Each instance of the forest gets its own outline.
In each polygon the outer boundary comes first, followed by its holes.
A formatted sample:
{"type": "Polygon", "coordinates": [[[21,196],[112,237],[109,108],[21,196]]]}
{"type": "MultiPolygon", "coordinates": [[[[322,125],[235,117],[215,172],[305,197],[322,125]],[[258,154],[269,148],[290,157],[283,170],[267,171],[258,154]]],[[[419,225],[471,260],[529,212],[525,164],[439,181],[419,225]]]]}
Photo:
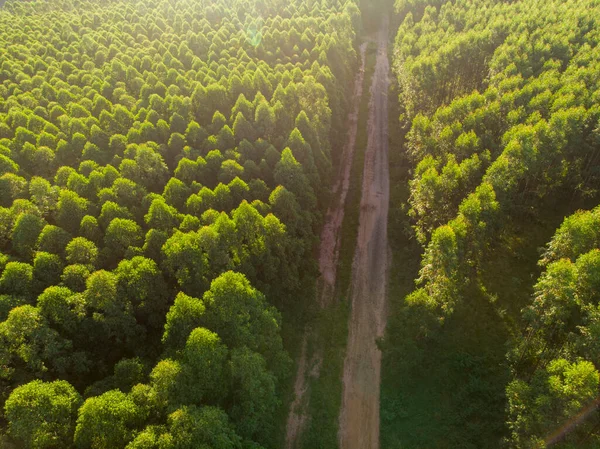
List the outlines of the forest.
{"type": "Polygon", "coordinates": [[[0,446],[11,448],[175,449],[279,447],[276,414],[281,413],[283,384],[290,378],[292,360],[282,342],[283,318],[305,314],[317,272],[312,255],[328,194],[326,187],[332,170],[332,146],[340,137],[347,104],[346,94],[357,59],[354,42],[361,15],[356,3],[333,0],[313,1],[80,0],[36,1],[8,0],[0,12],[0,363],[0,446]]]}
{"type": "Polygon", "coordinates": [[[600,443],[600,0],[257,0],[0,0],[0,449],[596,449],[600,443]]]}
{"type": "Polygon", "coordinates": [[[419,247],[413,260],[420,266],[411,294],[394,302],[384,345],[384,379],[382,399],[382,447],[423,448],[596,448],[600,446],[599,381],[600,242],[599,238],[600,168],[600,4],[596,1],[397,0],[398,28],[394,40],[394,75],[407,169],[404,202],[393,205],[406,211],[399,231],[419,247]]]}

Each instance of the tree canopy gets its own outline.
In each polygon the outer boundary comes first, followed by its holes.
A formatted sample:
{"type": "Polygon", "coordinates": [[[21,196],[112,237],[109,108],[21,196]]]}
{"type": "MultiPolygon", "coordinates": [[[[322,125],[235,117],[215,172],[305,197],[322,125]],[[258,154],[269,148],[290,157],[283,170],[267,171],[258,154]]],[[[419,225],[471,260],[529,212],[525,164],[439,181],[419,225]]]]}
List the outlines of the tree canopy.
{"type": "Polygon", "coordinates": [[[282,315],[292,316],[305,305],[306,287],[315,281],[313,254],[318,221],[328,198],[324,181],[331,173],[332,149],[343,133],[353,70],[357,67],[355,16],[345,6],[348,1],[293,2],[217,1],[154,1],[104,2],[61,0],[53,3],[7,0],[0,11],[0,91],[0,406],[6,411],[0,426],[0,441],[30,448],[199,448],[278,447],[277,437],[267,430],[280,410],[283,380],[289,375],[291,364],[282,342],[282,315]],[[287,189],[280,199],[268,200],[283,187],[287,189]]]}

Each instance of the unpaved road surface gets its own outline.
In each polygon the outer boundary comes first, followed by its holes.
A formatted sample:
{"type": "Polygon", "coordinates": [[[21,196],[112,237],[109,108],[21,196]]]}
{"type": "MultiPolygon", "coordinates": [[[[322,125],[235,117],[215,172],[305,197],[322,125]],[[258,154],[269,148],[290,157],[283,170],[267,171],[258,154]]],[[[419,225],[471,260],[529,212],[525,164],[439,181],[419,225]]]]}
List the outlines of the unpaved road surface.
{"type": "Polygon", "coordinates": [[[355,78],[353,101],[353,107],[349,114],[347,124],[348,136],[341,158],[339,171],[336,182],[332,190],[332,201],[326,215],[325,223],[321,234],[319,260],[320,277],[323,283],[323,288],[321,294],[321,305],[326,306],[332,295],[332,291],[335,286],[336,275],[341,239],[341,227],[343,222],[346,199],[350,183],[350,176],[356,143],[359,113],[364,81],[365,65],[365,56],[367,43],[363,43],[360,47],[360,68],[355,78]]]}
{"type": "Polygon", "coordinates": [[[358,238],[353,264],[351,294],[351,307],[348,342],[343,374],[343,394],[340,414],[339,449],[379,449],[379,411],[381,356],[375,340],[383,335],[386,318],[385,300],[386,296],[388,256],[387,227],[389,195],[388,154],[388,107],[387,103],[389,64],[387,52],[388,36],[387,17],[378,32],[376,65],[371,88],[371,97],[369,107],[368,142],[365,160],[358,238]]]}
{"type": "MultiPolygon", "coordinates": [[[[324,308],[331,303],[335,285],[336,275],[341,237],[340,231],[343,220],[345,203],[350,181],[350,176],[356,141],[359,113],[364,79],[366,43],[360,46],[360,67],[355,78],[353,105],[348,116],[348,137],[343,151],[338,174],[332,190],[332,201],[327,213],[321,236],[319,262],[320,273],[318,297],[320,306],[324,308]]],[[[308,377],[318,378],[322,361],[321,353],[317,351],[309,356],[307,352],[308,341],[311,336],[311,332],[308,328],[304,334],[294,387],[295,398],[291,405],[287,421],[285,449],[295,449],[299,447],[302,433],[305,427],[308,416],[308,377]]]]}

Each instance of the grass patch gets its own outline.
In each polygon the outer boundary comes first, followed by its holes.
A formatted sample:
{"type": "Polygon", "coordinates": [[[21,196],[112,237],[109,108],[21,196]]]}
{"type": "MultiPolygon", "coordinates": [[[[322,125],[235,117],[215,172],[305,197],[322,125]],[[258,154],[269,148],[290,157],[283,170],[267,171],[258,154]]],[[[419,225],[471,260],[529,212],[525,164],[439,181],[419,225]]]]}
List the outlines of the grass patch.
{"type": "MultiPolygon", "coordinates": [[[[280,392],[281,402],[278,413],[275,415],[276,423],[274,427],[277,431],[272,440],[274,443],[271,447],[282,448],[285,446],[286,431],[287,419],[291,404],[295,396],[294,389],[295,375],[297,371],[297,364],[300,356],[302,341],[305,329],[306,322],[314,319],[309,312],[300,308],[296,313],[290,313],[285,310],[282,314],[282,329],[281,333],[284,346],[290,357],[294,362],[290,370],[289,375],[282,383],[280,387],[280,392]]],[[[310,285],[306,285],[303,291],[303,295],[297,299],[299,304],[314,304],[316,296],[316,281],[313,281],[310,285]]]]}
{"type": "Polygon", "coordinates": [[[482,448],[499,448],[506,433],[506,408],[505,387],[511,378],[506,354],[509,342],[520,332],[521,308],[531,301],[532,286],[540,271],[537,265],[539,247],[549,239],[554,229],[553,223],[530,223],[522,229],[508,228],[490,252],[495,256],[485,260],[481,268],[481,278],[488,292],[475,287],[462,297],[454,312],[432,338],[423,342],[415,341],[406,323],[417,318],[396,298],[385,344],[382,387],[382,449],[482,448]]]}
{"type": "Polygon", "coordinates": [[[310,398],[309,413],[310,419],[302,441],[302,447],[313,449],[332,449],[338,447],[337,437],[339,412],[342,394],[342,385],[341,378],[348,331],[347,323],[349,308],[347,302],[337,302],[325,310],[316,320],[314,337],[309,344],[309,353],[313,353],[318,347],[323,358],[320,367],[319,379],[309,378],[310,398]]]}

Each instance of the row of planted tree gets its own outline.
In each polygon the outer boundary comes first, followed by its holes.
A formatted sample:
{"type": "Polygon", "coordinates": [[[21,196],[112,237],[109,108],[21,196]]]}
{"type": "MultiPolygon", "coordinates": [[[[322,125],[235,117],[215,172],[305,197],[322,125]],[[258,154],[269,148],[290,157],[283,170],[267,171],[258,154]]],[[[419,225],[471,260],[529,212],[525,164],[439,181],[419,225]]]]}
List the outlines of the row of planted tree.
{"type": "Polygon", "coordinates": [[[86,0],[34,1],[9,0],[0,11],[0,164],[0,401],[1,445],[30,448],[239,448],[278,447],[276,420],[291,362],[281,342],[282,317],[301,313],[316,274],[312,255],[332,168],[332,143],[341,140],[347,93],[357,61],[353,43],[361,14],[353,1],[172,0],[91,2],[86,0]]]}
{"type": "MultiPolygon", "coordinates": [[[[453,433],[443,437],[455,447],[499,447],[502,440],[512,448],[570,447],[591,448],[600,444],[599,418],[596,410],[599,391],[599,317],[600,241],[598,237],[598,211],[576,213],[565,220],[543,251],[537,249],[547,242],[565,215],[598,204],[600,181],[600,77],[600,7],[596,1],[477,1],[398,0],[396,6],[402,20],[395,41],[394,69],[400,91],[401,123],[407,130],[406,149],[415,167],[410,178],[409,213],[414,234],[424,249],[417,289],[406,298],[406,307],[398,312],[387,341],[390,369],[417,377],[426,369],[420,355],[447,338],[455,338],[456,353],[439,355],[438,360],[454,358],[454,369],[463,373],[456,391],[441,392],[463,421],[452,423],[453,433]],[[499,325],[455,322],[488,308],[499,325]],[[484,339],[500,328],[498,348],[477,347],[476,339],[484,339]],[[473,350],[458,347],[468,339],[473,340],[473,350]],[[526,254],[541,254],[539,264],[526,254]],[[414,360],[399,361],[402,356],[415,355],[414,360]]],[[[439,439],[427,447],[446,447],[439,439]]]]}

